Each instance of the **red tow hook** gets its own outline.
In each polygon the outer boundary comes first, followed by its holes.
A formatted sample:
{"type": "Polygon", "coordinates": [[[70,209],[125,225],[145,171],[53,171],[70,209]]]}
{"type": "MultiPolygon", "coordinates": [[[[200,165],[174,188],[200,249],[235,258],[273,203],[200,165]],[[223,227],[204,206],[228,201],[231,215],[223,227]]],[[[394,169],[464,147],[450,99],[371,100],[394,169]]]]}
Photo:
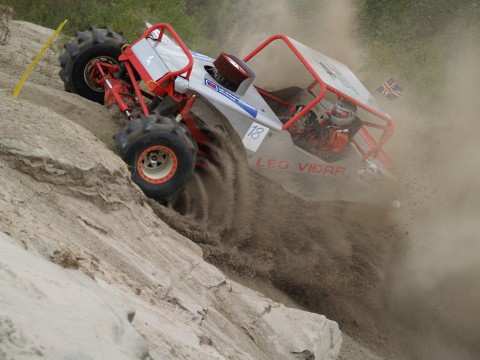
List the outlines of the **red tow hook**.
{"type": "Polygon", "coordinates": [[[129,118],[133,115],[130,114],[131,109],[125,102],[120,95],[117,89],[119,88],[121,89],[123,88],[121,84],[117,84],[117,80],[111,77],[106,75],[101,66],[99,60],[95,60],[95,66],[101,75],[102,77],[102,81],[106,84],[108,88],[105,93],[106,94],[105,99],[107,104],[107,98],[112,97],[119,107],[120,111],[126,114],[129,118]],[[114,85],[111,85],[113,81],[114,85]]]}

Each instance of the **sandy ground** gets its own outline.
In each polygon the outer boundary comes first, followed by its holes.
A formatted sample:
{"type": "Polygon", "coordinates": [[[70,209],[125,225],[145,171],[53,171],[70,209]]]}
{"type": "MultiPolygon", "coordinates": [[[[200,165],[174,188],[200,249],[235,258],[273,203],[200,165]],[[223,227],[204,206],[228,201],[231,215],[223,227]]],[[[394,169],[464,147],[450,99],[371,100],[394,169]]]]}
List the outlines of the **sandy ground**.
{"type": "MultiPolygon", "coordinates": [[[[467,261],[464,267],[452,265],[454,271],[434,266],[439,261],[444,262],[453,247],[447,246],[431,251],[432,257],[424,263],[422,255],[435,247],[431,241],[412,243],[412,236],[430,238],[429,231],[441,231],[436,226],[445,216],[436,217],[425,210],[437,206],[428,199],[432,197],[429,181],[418,178],[402,209],[388,209],[370,206],[339,203],[308,204],[281,192],[272,184],[252,175],[238,163],[226,177],[224,202],[210,200],[207,220],[203,213],[189,212],[182,217],[173,209],[152,202],[148,203],[171,227],[200,245],[206,259],[236,280],[286,304],[322,314],[338,322],[345,336],[339,359],[428,359],[431,351],[440,359],[474,360],[478,354],[478,324],[470,314],[478,314],[477,295],[474,285],[479,278],[472,272],[475,254],[465,254],[467,261]],[[460,303],[471,312],[454,314],[456,296],[449,296],[452,292],[465,294],[465,288],[447,281],[449,276],[457,276],[473,286],[460,303]],[[239,188],[237,196],[228,195],[231,187],[239,188]],[[434,304],[423,297],[423,291],[430,296],[434,304]],[[416,251],[415,246],[420,246],[422,251],[416,251]]],[[[27,108],[25,118],[12,119],[21,126],[29,128],[29,117],[41,111],[44,116],[63,116],[89,130],[95,135],[86,140],[94,147],[102,143],[99,139],[109,142],[110,136],[121,127],[109,110],[63,92],[63,85],[57,75],[56,51],[47,52],[23,89],[20,97],[27,108]]],[[[33,55],[52,31],[26,23],[14,22],[12,29],[12,38],[10,46],[1,48],[0,65],[4,75],[0,79],[1,96],[7,98],[33,55]]],[[[2,116],[6,118],[16,113],[6,101],[2,116]]],[[[49,141],[39,136],[38,144],[49,141]]],[[[83,219],[87,223],[96,223],[91,219],[83,219]]],[[[465,199],[456,195],[459,203],[465,199]]],[[[104,159],[106,169],[110,160],[104,159]]],[[[53,49],[59,50],[59,45],[54,44],[53,49]]],[[[32,127],[32,136],[38,131],[32,127]]],[[[432,167],[431,175],[438,168],[432,167]]],[[[446,209],[449,204],[442,201],[446,209]]]]}
{"type": "MultiPolygon", "coordinates": [[[[130,180],[130,175],[123,161],[111,151],[102,140],[110,138],[118,126],[112,118],[112,114],[101,106],[65,92],[53,71],[44,72],[43,66],[57,68],[56,63],[50,63],[48,55],[31,76],[17,99],[11,98],[11,92],[24,68],[51,34],[51,30],[23,22],[13,22],[11,44],[2,48],[1,57],[0,103],[3,111],[0,141],[0,230],[25,249],[68,268],[79,269],[122,298],[137,310],[133,325],[149,344],[151,357],[161,359],[187,358],[206,359],[290,359],[292,351],[310,350],[319,358],[332,359],[339,351],[341,339],[337,324],[318,314],[286,308],[230,280],[214,266],[203,261],[201,248],[173,230],[153,212],[146,198],[130,180]],[[298,335],[290,339],[285,331],[293,332],[298,335]]],[[[2,314],[1,353],[17,340],[10,335],[12,328],[8,313],[2,314]]],[[[2,265],[2,278],[12,273],[2,265]]],[[[36,330],[42,325],[35,323],[36,330]]]]}
{"type": "MultiPolygon", "coordinates": [[[[301,222],[300,228],[285,220],[276,227],[277,231],[267,232],[262,223],[268,218],[288,219],[292,206],[304,206],[291,196],[277,198],[277,190],[261,179],[249,175],[249,170],[239,164],[241,174],[227,175],[231,182],[226,182],[225,192],[239,182],[244,201],[239,201],[237,196],[223,202],[210,202],[215,205],[209,210],[209,220],[191,214],[182,216],[172,209],[150,202],[151,207],[170,225],[202,246],[204,257],[242,283],[286,304],[303,309],[311,308],[315,312],[328,311],[332,317],[339,311],[321,304],[319,300],[329,293],[347,294],[355,297],[374,288],[382,273],[383,260],[371,264],[356,258],[348,248],[352,245],[352,240],[347,240],[344,235],[336,236],[342,245],[338,248],[333,237],[335,232],[327,226],[319,230],[315,224],[318,214],[339,226],[337,213],[347,211],[339,204],[332,215],[330,207],[310,209],[313,216],[301,222]],[[350,270],[351,266],[364,268],[358,275],[350,270]],[[310,265],[305,273],[304,261],[308,261],[310,265]],[[258,202],[265,203],[264,207],[253,206],[258,202]],[[271,212],[272,208],[284,209],[276,213],[271,212]],[[318,231],[319,235],[305,241],[318,231]],[[254,217],[258,219],[257,223],[251,222],[254,217]],[[249,216],[239,216],[242,212],[249,216]],[[320,283],[319,278],[326,279],[320,283]]],[[[80,155],[76,160],[79,167],[88,166],[97,146],[111,145],[111,135],[119,131],[122,123],[115,118],[115,113],[101,106],[64,92],[62,83],[58,77],[57,53],[61,48],[59,39],[46,53],[29,77],[18,98],[24,108],[21,112],[16,109],[17,101],[11,102],[6,101],[29,61],[53,31],[23,22],[13,22],[10,44],[2,48],[1,62],[3,75],[0,81],[4,107],[4,119],[14,115],[13,123],[2,130],[5,137],[14,137],[15,125],[23,128],[18,134],[31,134],[31,138],[18,139],[42,148],[46,148],[67,158],[72,148],[85,149],[85,144],[90,150],[80,155]],[[93,134],[81,145],[72,140],[66,149],[49,139],[48,133],[63,133],[66,139],[73,130],[66,124],[60,128],[54,128],[51,121],[45,121],[40,130],[35,128],[30,120],[33,116],[55,120],[64,117],[82,126],[93,134]]],[[[20,237],[27,236],[20,225],[7,221],[2,223],[4,230],[20,237]]],[[[359,345],[346,336],[344,342],[344,351],[348,354],[350,348],[361,349],[359,345]]],[[[51,216],[49,226],[55,228],[69,225],[59,217],[57,224],[51,216]]],[[[48,245],[36,240],[35,251],[41,253],[47,251],[48,245]]],[[[113,170],[117,164],[106,156],[100,163],[113,170]]],[[[81,218],[83,222],[96,228],[94,219],[81,218]]],[[[94,272],[96,267],[94,259],[88,268],[94,272]]],[[[43,192],[49,192],[49,186],[45,184],[43,192]]],[[[26,197],[36,198],[35,191],[26,197]]],[[[30,243],[32,239],[25,237],[25,244],[30,243]]],[[[380,246],[382,252],[389,252],[384,247],[380,246]]],[[[362,219],[354,221],[357,227],[362,219]]],[[[364,349],[362,353],[367,354],[370,350],[364,349]]],[[[359,214],[363,211],[359,210],[351,210],[359,214]]],[[[347,358],[356,358],[351,353],[347,358]]]]}

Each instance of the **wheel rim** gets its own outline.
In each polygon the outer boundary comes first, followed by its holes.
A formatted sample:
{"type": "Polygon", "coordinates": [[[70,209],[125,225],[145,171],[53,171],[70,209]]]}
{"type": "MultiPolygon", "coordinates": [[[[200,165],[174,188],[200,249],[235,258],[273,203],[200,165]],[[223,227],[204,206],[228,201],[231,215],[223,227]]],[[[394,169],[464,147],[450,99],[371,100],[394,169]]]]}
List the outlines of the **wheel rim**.
{"type": "Polygon", "coordinates": [[[171,179],[176,172],[178,166],[178,162],[176,157],[172,150],[163,146],[153,146],[144,150],[138,158],[136,166],[138,172],[142,179],[150,183],[155,184],[164,183],[171,179]]]}
{"type": "Polygon", "coordinates": [[[100,62],[103,70],[107,73],[109,68],[114,65],[119,65],[117,61],[114,58],[106,56],[100,56],[102,57],[97,57],[90,60],[84,70],[84,79],[86,84],[93,90],[97,92],[104,92],[104,88],[100,80],[101,79],[101,75],[98,70],[94,64],[96,62],[100,62]]]}

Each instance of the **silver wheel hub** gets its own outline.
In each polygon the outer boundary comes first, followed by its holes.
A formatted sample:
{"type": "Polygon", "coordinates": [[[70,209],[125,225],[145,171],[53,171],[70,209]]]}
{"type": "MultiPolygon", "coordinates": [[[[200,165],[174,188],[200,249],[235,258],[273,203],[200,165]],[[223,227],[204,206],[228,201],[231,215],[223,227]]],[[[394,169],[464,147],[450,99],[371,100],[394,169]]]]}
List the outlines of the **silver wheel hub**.
{"type": "Polygon", "coordinates": [[[166,176],[172,170],[173,166],[173,162],[168,153],[164,151],[158,150],[153,150],[148,153],[142,160],[142,169],[145,174],[149,177],[153,179],[160,179],[166,176]]]}

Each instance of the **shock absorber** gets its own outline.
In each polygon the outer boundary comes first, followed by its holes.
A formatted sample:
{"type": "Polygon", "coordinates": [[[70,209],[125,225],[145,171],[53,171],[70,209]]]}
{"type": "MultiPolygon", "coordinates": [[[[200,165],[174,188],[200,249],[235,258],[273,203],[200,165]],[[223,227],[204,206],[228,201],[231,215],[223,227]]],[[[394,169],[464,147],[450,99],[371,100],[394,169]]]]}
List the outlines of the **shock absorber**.
{"type": "Polygon", "coordinates": [[[130,112],[131,110],[130,108],[123,99],[119,93],[118,89],[122,90],[124,88],[122,80],[116,79],[110,76],[111,75],[106,75],[102,68],[99,60],[97,59],[95,62],[95,66],[101,75],[104,83],[105,90],[105,97],[107,98],[111,95],[117,104],[121,112],[125,113],[129,120],[133,120],[133,116],[130,112]]]}

